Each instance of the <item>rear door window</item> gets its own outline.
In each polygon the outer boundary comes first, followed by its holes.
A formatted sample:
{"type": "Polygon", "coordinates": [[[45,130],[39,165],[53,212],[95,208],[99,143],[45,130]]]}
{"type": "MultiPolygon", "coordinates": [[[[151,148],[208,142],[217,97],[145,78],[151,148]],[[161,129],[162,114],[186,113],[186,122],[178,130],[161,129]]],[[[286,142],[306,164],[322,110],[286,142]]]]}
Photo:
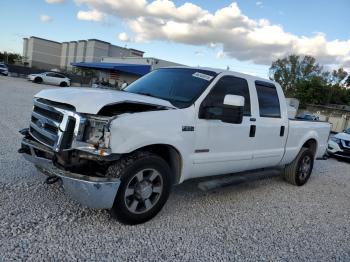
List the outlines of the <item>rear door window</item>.
{"type": "Polygon", "coordinates": [[[63,75],[59,74],[55,74],[55,77],[60,78],[65,78],[63,75]]]}
{"type": "Polygon", "coordinates": [[[275,86],[271,83],[266,82],[262,81],[255,81],[255,85],[256,87],[259,105],[260,117],[280,118],[281,116],[280,104],[278,94],[275,86]]]}

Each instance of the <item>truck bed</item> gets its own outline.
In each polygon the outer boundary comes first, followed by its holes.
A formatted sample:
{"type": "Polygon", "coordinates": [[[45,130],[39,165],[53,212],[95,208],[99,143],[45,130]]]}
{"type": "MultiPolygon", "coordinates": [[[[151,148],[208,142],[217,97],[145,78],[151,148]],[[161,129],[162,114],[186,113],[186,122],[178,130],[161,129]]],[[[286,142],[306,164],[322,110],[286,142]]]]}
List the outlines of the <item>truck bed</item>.
{"type": "Polygon", "coordinates": [[[316,158],[323,157],[326,151],[329,136],[331,128],[331,124],[327,122],[323,121],[317,121],[298,119],[289,119],[289,124],[288,137],[285,148],[285,153],[281,164],[286,164],[291,162],[297,155],[299,151],[303,144],[311,138],[316,138],[317,143],[317,147],[316,158]]]}

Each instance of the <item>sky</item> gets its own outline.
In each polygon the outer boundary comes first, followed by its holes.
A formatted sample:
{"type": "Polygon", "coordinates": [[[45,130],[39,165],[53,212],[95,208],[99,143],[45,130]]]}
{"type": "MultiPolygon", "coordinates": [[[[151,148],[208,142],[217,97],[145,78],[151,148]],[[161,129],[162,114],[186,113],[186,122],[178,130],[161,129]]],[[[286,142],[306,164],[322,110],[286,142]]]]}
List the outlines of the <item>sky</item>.
{"type": "Polygon", "coordinates": [[[154,57],[192,66],[227,68],[236,71],[267,77],[269,67],[274,60],[292,53],[303,55],[312,55],[327,68],[343,67],[350,72],[350,0],[295,0],[291,1],[283,0],[201,0],[83,0],[4,0],[1,4],[1,14],[0,19],[2,26],[0,37],[0,51],[5,51],[22,53],[23,37],[35,36],[61,42],[95,38],[115,44],[145,51],[145,56],[154,57]]]}

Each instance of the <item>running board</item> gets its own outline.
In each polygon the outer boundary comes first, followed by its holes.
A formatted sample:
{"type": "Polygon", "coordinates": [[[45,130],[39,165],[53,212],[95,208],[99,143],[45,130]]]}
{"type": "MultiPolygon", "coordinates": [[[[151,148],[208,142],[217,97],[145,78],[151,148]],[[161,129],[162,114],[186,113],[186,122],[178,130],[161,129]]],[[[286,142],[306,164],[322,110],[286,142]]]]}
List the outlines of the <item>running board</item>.
{"type": "Polygon", "coordinates": [[[239,185],[245,183],[276,177],[280,176],[281,172],[280,170],[259,170],[261,171],[247,173],[243,174],[242,173],[236,174],[227,175],[216,178],[213,178],[209,180],[200,182],[198,184],[198,188],[203,191],[208,191],[220,188],[231,186],[239,185]]]}

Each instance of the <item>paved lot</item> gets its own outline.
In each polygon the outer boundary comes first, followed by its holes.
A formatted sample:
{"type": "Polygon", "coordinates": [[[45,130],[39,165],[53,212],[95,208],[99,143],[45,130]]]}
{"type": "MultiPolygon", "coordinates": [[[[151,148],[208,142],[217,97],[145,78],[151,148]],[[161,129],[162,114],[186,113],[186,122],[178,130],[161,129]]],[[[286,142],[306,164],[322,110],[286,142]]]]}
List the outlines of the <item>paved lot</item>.
{"type": "Polygon", "coordinates": [[[43,88],[52,88],[42,85],[35,85],[24,80],[0,77],[0,261],[15,260],[62,260],[85,259],[102,261],[109,260],[151,260],[186,261],[201,260],[205,261],[234,260],[255,261],[259,260],[308,261],[350,261],[350,164],[332,159],[325,161],[316,161],[314,171],[308,184],[300,188],[285,183],[278,176],[205,192],[198,189],[196,181],[186,182],[174,189],[166,206],[156,218],[145,224],[132,227],[122,225],[110,218],[106,210],[98,211],[82,208],[65,196],[58,185],[44,185],[42,176],[38,175],[32,165],[25,162],[17,152],[20,141],[18,130],[28,125],[32,103],[32,96],[43,88]]]}

